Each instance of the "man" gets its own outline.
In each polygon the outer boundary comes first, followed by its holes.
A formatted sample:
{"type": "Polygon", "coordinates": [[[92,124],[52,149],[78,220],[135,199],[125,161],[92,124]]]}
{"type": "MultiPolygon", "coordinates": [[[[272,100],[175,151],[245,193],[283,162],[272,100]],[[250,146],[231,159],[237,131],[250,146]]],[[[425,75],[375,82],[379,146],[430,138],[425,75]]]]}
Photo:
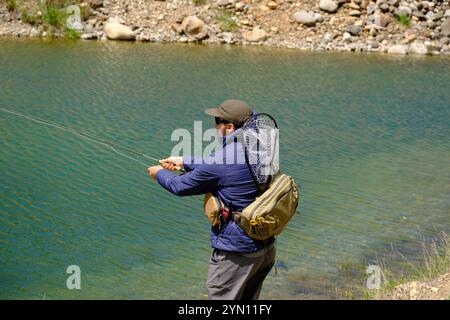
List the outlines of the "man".
{"type": "MultiPolygon", "coordinates": [[[[245,161],[244,149],[240,139],[244,122],[252,115],[252,110],[245,102],[237,100],[227,100],[215,108],[205,110],[206,113],[214,117],[218,134],[223,137],[223,148],[206,159],[197,160],[190,157],[170,157],[161,161],[162,166],[155,166],[148,169],[150,175],[163,187],[175,195],[184,196],[204,194],[209,192],[218,197],[230,212],[240,212],[254,201],[258,193],[258,189],[253,179],[250,171],[245,161]],[[169,170],[185,169],[186,173],[178,176],[169,170]]],[[[226,219],[222,218],[220,227],[211,227],[211,243],[213,250],[209,267],[207,285],[209,299],[258,299],[263,282],[273,266],[275,259],[275,238],[262,241],[250,238],[238,224],[233,220],[233,213],[226,219]]]]}

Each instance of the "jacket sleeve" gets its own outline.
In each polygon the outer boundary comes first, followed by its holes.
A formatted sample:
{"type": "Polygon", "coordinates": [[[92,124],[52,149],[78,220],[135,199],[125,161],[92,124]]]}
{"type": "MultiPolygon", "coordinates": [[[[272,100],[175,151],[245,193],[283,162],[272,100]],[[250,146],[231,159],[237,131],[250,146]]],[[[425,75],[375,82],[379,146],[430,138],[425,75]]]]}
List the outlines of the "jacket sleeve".
{"type": "Polygon", "coordinates": [[[198,166],[193,170],[179,176],[168,170],[163,169],[158,172],[156,177],[159,184],[167,190],[172,193],[179,196],[186,196],[203,194],[214,190],[218,185],[220,176],[204,168],[206,166],[198,166]]]}
{"type": "Polygon", "coordinates": [[[184,156],[183,159],[183,166],[186,172],[187,171],[191,171],[195,169],[200,165],[203,164],[203,159],[202,157],[184,156]]]}

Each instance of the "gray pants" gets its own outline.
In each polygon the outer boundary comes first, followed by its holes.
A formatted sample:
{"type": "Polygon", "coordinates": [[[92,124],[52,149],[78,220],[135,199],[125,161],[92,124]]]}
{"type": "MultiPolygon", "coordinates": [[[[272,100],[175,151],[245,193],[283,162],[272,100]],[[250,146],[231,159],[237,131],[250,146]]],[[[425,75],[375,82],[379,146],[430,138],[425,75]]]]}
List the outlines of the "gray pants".
{"type": "Polygon", "coordinates": [[[242,253],[228,252],[216,249],[213,250],[210,261],[207,284],[208,292],[208,298],[212,300],[254,300],[258,299],[264,280],[274,265],[276,252],[274,244],[253,253],[242,253]]]}

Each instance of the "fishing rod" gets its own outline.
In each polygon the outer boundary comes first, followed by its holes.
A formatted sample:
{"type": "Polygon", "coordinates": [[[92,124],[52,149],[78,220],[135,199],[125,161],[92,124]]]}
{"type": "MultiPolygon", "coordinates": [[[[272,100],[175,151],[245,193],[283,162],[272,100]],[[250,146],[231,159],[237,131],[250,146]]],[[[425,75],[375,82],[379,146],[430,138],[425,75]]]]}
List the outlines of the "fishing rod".
{"type": "Polygon", "coordinates": [[[127,155],[122,154],[114,149],[116,148],[151,160],[159,163],[159,159],[156,158],[120,145],[115,143],[110,142],[101,138],[99,138],[90,134],[67,127],[47,120],[42,119],[19,112],[6,109],[0,107],[0,111],[11,114],[16,116],[25,118],[36,122],[55,127],[72,133],[80,136],[91,141],[105,145],[118,154],[132,159],[148,167],[148,165],[138,160],[127,155]]]}

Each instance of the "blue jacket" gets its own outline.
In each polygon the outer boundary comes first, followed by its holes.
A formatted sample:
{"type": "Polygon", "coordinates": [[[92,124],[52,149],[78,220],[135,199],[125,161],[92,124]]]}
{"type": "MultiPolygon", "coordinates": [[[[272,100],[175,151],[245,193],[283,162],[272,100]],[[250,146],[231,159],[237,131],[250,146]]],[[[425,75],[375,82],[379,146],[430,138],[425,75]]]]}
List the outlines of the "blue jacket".
{"type": "MultiPolygon", "coordinates": [[[[245,156],[241,138],[243,130],[239,129],[233,134],[223,138],[223,148],[206,158],[183,157],[184,167],[187,172],[182,175],[178,175],[168,170],[160,170],[157,175],[157,180],[159,184],[173,194],[180,196],[186,196],[203,194],[210,192],[219,197],[225,205],[233,211],[241,211],[253,202],[258,194],[258,190],[245,161],[245,156]]],[[[254,252],[264,247],[264,242],[248,237],[242,228],[230,219],[219,229],[212,226],[211,233],[211,244],[213,248],[234,252],[254,252]]]]}

